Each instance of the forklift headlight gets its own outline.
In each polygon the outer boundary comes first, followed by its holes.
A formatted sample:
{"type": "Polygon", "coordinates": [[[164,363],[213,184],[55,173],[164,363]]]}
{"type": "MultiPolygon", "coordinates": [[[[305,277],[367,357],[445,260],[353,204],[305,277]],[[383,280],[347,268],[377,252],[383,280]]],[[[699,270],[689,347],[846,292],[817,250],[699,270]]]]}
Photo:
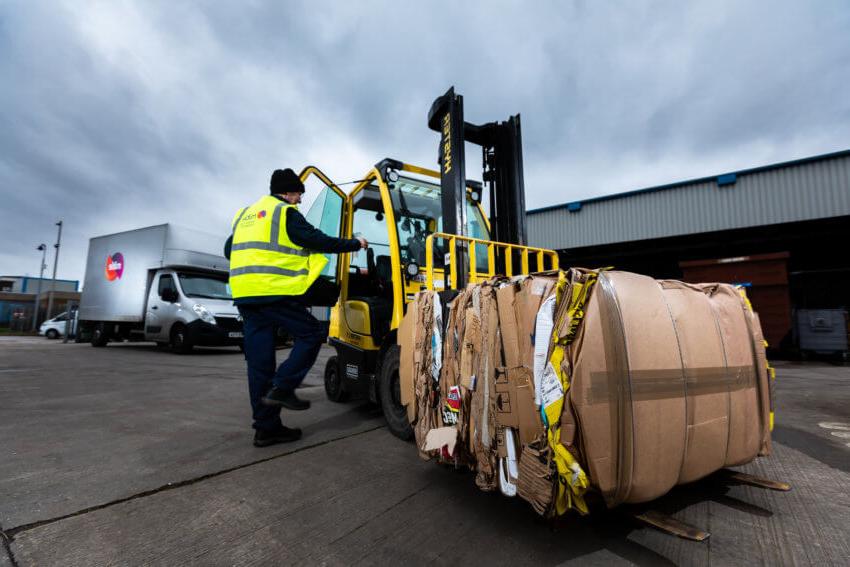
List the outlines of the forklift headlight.
{"type": "Polygon", "coordinates": [[[420,272],[420,268],[418,264],[414,262],[409,262],[406,266],[405,270],[408,277],[413,278],[417,276],[420,272]]]}
{"type": "Polygon", "coordinates": [[[470,192],[470,197],[472,201],[476,203],[480,203],[481,201],[481,193],[477,190],[473,190],[471,191],[470,192]]]}
{"type": "Polygon", "coordinates": [[[389,181],[394,183],[394,182],[398,181],[399,177],[398,171],[394,170],[391,169],[387,171],[387,177],[389,181]]]}
{"type": "Polygon", "coordinates": [[[201,320],[207,323],[215,325],[216,322],[215,318],[204,305],[200,304],[193,304],[193,310],[198,316],[201,320]]]}

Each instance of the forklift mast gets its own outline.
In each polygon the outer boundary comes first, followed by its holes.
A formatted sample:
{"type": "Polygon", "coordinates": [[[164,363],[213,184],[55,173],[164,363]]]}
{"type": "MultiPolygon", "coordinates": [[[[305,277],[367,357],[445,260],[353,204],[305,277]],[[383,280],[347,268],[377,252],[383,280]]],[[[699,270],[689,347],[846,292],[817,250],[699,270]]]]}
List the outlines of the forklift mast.
{"type": "MultiPolygon", "coordinates": [[[[526,225],[520,118],[519,114],[512,116],[506,121],[476,125],[463,121],[463,98],[451,87],[446,93],[435,100],[428,114],[428,126],[441,134],[438,156],[441,176],[441,201],[443,221],[443,232],[466,236],[466,206],[465,141],[481,146],[483,159],[483,180],[490,190],[490,237],[493,241],[522,245],[526,245],[526,225]]],[[[461,254],[458,266],[459,285],[464,286],[468,270],[468,259],[466,254],[461,254]]]]}

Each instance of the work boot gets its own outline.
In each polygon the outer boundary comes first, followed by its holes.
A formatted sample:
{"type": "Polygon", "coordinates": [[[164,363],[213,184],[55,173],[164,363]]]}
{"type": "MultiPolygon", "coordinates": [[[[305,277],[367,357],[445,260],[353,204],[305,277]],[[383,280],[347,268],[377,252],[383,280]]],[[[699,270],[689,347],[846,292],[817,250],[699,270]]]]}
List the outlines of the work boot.
{"type": "Polygon", "coordinates": [[[296,441],[301,438],[302,432],[300,428],[289,428],[282,425],[278,429],[270,430],[256,430],[253,443],[255,447],[264,447],[280,443],[284,443],[296,441]]]}
{"type": "Polygon", "coordinates": [[[276,406],[281,406],[288,409],[298,411],[310,409],[310,401],[298,398],[293,390],[285,390],[274,386],[261,400],[265,405],[276,406]]]}

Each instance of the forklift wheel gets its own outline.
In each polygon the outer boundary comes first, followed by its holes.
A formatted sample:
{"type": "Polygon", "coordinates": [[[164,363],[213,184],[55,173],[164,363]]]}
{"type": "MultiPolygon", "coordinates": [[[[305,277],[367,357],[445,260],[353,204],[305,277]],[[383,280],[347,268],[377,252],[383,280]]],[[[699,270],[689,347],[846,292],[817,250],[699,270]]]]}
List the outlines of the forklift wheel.
{"type": "Polygon", "coordinates": [[[380,403],[390,431],[401,440],[410,440],[413,436],[413,429],[408,420],[406,408],[401,403],[399,378],[400,350],[399,345],[393,345],[387,350],[382,361],[379,379],[380,403]]]}
{"type": "Polygon", "coordinates": [[[324,384],[327,397],[331,401],[339,403],[345,402],[349,397],[349,392],[344,390],[338,368],[338,359],[335,355],[328,359],[325,370],[324,379],[324,384]]]}

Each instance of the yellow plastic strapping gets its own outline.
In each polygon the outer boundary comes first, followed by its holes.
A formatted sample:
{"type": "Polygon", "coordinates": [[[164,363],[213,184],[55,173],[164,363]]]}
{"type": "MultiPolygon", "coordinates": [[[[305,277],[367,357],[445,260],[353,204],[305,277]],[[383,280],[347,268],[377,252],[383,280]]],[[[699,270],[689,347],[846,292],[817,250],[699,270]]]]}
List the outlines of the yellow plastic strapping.
{"type": "MultiPolygon", "coordinates": [[[[738,292],[744,300],[750,312],[754,313],[752,305],[743,287],[741,286],[737,286],[738,292]]],[[[771,367],[769,361],[765,355],[766,366],[769,380],[775,381],[776,377],[775,369],[771,367]]],[[[771,433],[774,429],[774,412],[772,406],[769,415],[769,430],[771,433]]],[[[765,350],[768,346],[768,341],[763,338],[763,343],[765,350]]],[[[771,401],[771,406],[773,405],[771,401]]]]}
{"type": "MultiPolygon", "coordinates": [[[[584,496],[589,485],[587,476],[575,458],[560,442],[560,417],[568,389],[570,385],[569,378],[561,367],[565,354],[565,347],[573,341],[584,316],[583,309],[592,286],[596,280],[596,272],[591,272],[584,283],[577,283],[570,287],[569,305],[565,315],[570,318],[567,332],[563,338],[559,337],[557,331],[561,321],[555,321],[552,338],[554,345],[553,351],[550,357],[550,362],[563,387],[563,398],[545,408],[548,426],[547,439],[552,452],[558,475],[558,484],[554,510],[556,515],[564,515],[571,507],[586,515],[588,511],[584,496]]],[[[563,294],[569,284],[565,272],[561,271],[556,288],[556,305],[563,300],[563,294]]]]}

